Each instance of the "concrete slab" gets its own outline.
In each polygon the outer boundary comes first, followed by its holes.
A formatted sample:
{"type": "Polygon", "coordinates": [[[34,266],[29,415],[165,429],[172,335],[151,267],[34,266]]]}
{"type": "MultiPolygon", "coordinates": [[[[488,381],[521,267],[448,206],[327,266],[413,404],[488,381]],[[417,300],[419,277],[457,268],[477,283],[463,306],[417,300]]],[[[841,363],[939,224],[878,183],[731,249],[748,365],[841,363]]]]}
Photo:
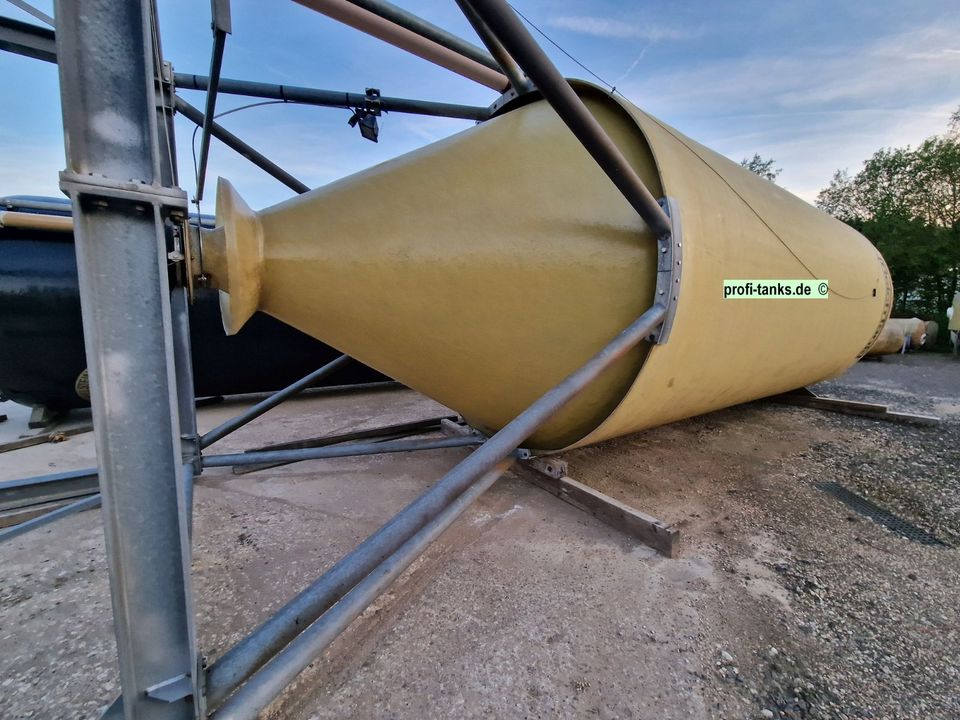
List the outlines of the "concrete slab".
{"type": "MultiPolygon", "coordinates": [[[[569,453],[573,477],[684,529],[678,558],[669,561],[509,473],[486,494],[272,706],[267,716],[278,718],[755,718],[767,709],[777,718],[958,717],[957,681],[960,574],[955,550],[918,546],[855,516],[813,486],[824,478],[878,494],[893,508],[952,542],[960,539],[959,416],[947,416],[941,428],[908,428],[798,408],[755,403],[569,453]]],[[[424,453],[308,462],[236,477],[226,468],[205,473],[198,485],[193,566],[201,646],[214,659],[453,465],[467,451],[451,449],[424,453]]],[[[118,690],[99,514],[88,511],[0,546],[0,699],[4,717],[89,718],[118,690]]],[[[445,409],[411,391],[294,400],[211,448],[215,452],[445,414],[445,409]]],[[[0,478],[83,466],[93,461],[92,435],[0,456],[0,478]]],[[[913,376],[901,365],[872,363],[823,389],[856,400],[864,387],[904,394],[913,376]]],[[[960,402],[960,366],[932,359],[921,367],[931,392],[908,407],[919,412],[960,402]]],[[[242,401],[201,409],[200,426],[206,430],[239,410],[242,401]]]]}

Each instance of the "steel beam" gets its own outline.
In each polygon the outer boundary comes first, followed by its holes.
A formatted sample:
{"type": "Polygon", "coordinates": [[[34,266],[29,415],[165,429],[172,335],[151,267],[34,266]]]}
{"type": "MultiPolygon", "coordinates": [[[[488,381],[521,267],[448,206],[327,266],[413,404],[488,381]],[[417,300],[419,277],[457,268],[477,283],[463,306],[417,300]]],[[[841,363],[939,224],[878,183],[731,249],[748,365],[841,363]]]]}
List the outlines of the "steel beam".
{"type": "MultiPolygon", "coordinates": [[[[443,420],[449,418],[436,418],[337,434],[268,445],[252,449],[246,452],[257,451],[323,447],[361,440],[376,440],[380,442],[418,435],[441,429],[443,420]]],[[[245,474],[281,466],[288,463],[265,463],[234,468],[234,474],[245,474]]],[[[453,420],[457,416],[452,416],[448,419],[453,420]]]]}
{"type": "Polygon", "coordinates": [[[147,0],[57,0],[57,50],[68,169],[61,173],[61,187],[72,199],[84,330],[99,468],[99,478],[124,715],[129,720],[186,720],[199,714],[192,701],[166,702],[148,696],[148,689],[185,675],[196,702],[197,658],[190,581],[190,558],[175,385],[165,226],[171,217],[185,220],[188,200],[183,192],[162,185],[166,148],[159,148],[152,34],[152,4],[147,0]]]}
{"type": "Polygon", "coordinates": [[[386,20],[472,60],[492,70],[502,71],[496,59],[484,50],[406,10],[383,0],[348,0],[353,4],[366,10],[386,20]]]}
{"type": "MultiPolygon", "coordinates": [[[[348,109],[361,107],[367,99],[365,94],[343,92],[221,78],[219,84],[219,93],[282,100],[293,103],[348,109]]],[[[383,111],[482,121],[489,118],[490,112],[486,107],[473,106],[381,96],[378,100],[383,111]]],[[[210,86],[210,78],[201,75],[176,73],[173,78],[178,89],[207,90],[210,86]]]]}
{"type": "Polygon", "coordinates": [[[493,69],[465,56],[383,17],[345,0],[294,0],[298,3],[369,35],[379,39],[499,92],[503,92],[509,86],[509,79],[498,69],[493,69]]]}
{"type": "Polygon", "coordinates": [[[202,459],[203,468],[255,465],[270,463],[289,463],[310,460],[349,457],[365,455],[395,453],[469,446],[482,444],[485,440],[481,435],[471,437],[447,437],[443,438],[344,443],[345,444],[321,447],[260,451],[214,455],[205,455],[202,459]]]}
{"type": "Polygon", "coordinates": [[[9,540],[62,518],[84,510],[100,507],[101,497],[99,493],[88,497],[83,498],[39,516],[4,529],[0,530],[0,543],[9,540]]]}
{"type": "MultiPolygon", "coordinates": [[[[214,121],[210,125],[212,135],[291,189],[300,194],[309,191],[309,187],[284,170],[236,136],[214,121]]],[[[176,110],[198,126],[203,128],[204,118],[203,112],[189,104],[178,95],[175,99],[176,110]]]]}
{"type": "Polygon", "coordinates": [[[498,66],[507,77],[512,88],[518,93],[523,93],[531,90],[531,84],[506,50],[493,34],[483,20],[476,12],[468,0],[456,0],[459,7],[495,60],[498,66]]]}
{"type": "Polygon", "coordinates": [[[232,27],[229,0],[215,0],[211,3],[213,40],[209,76],[198,165],[198,173],[196,193],[196,201],[202,201],[208,157],[211,133],[211,125],[215,116],[216,103],[220,74],[227,35],[232,32],[232,27]]]}
{"type": "Polygon", "coordinates": [[[53,30],[16,20],[0,15],[0,49],[9,52],[53,63],[57,63],[55,35],[53,30]]]}
{"type": "Polygon", "coordinates": [[[324,615],[307,628],[234,694],[215,714],[215,720],[253,720],[378,597],[474,502],[509,468],[511,461],[504,461],[472,482],[462,493],[361,581],[324,615]]]}
{"type": "MultiPolygon", "coordinates": [[[[207,695],[210,708],[215,708],[248,678],[376,569],[469,489],[499,467],[522,443],[605,370],[646,338],[663,320],[667,311],[661,304],[655,304],[583,366],[541,397],[425,492],[248,636],[231,649],[210,668],[207,677],[207,695]]],[[[291,678],[290,674],[307,654],[312,658],[325,647],[326,637],[315,637],[298,647],[275,670],[260,678],[249,695],[243,690],[230,700],[222,718],[254,717],[261,702],[268,696],[274,697],[291,678]]]]}
{"type": "Polygon", "coordinates": [[[310,387],[323,378],[333,373],[350,362],[351,357],[342,355],[337,358],[285,388],[274,393],[239,415],[223,423],[204,434],[200,439],[200,447],[205,448],[252,421],[283,402],[310,387]]]}
{"type": "Polygon", "coordinates": [[[36,18],[47,24],[51,27],[54,27],[55,23],[53,18],[41,11],[24,0],[7,0],[12,4],[36,18]]]}
{"type": "Polygon", "coordinates": [[[601,126],[530,34],[505,0],[469,0],[474,9],[566,124],[657,237],[670,235],[671,221],[629,163],[601,126]]]}
{"type": "Polygon", "coordinates": [[[25,507],[43,503],[97,493],[99,489],[97,469],[93,468],[0,482],[0,511],[25,507]]]}

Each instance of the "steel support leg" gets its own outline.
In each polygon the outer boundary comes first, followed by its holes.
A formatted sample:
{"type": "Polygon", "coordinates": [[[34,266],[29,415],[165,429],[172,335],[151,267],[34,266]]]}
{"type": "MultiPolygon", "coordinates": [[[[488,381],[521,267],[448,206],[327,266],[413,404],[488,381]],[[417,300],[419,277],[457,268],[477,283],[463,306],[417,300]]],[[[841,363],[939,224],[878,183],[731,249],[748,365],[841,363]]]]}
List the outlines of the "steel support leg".
{"type": "MultiPolygon", "coordinates": [[[[642,341],[663,321],[667,311],[663,305],[655,304],[584,365],[542,396],[392,519],[217,661],[209,670],[207,688],[211,708],[215,708],[285,646],[295,649],[277,656],[282,662],[272,663],[254,676],[250,690],[244,687],[224,705],[223,718],[254,718],[265,699],[276,695],[304,666],[304,658],[314,657],[326,647],[329,629],[343,626],[351,611],[336,615],[331,625],[325,625],[325,613],[372,573],[389,583],[404,566],[408,542],[417,544],[416,536],[474,487],[480,493],[503,471],[501,463],[562,407],[597,378],[600,374],[642,341]],[[294,644],[293,640],[317,619],[326,629],[315,632],[311,625],[311,639],[294,644]]],[[[363,597],[368,604],[385,587],[378,581],[366,585],[362,591],[351,596],[351,609],[363,597]]]]}
{"type": "Polygon", "coordinates": [[[490,30],[486,24],[473,8],[468,0],[455,0],[461,10],[487,48],[499,67],[509,79],[512,89],[518,93],[525,93],[531,89],[531,84],[517,65],[490,30]]]}
{"type": "Polygon", "coordinates": [[[184,720],[197,717],[197,659],[190,584],[190,561],[174,371],[165,223],[170,216],[186,217],[186,194],[162,185],[161,163],[168,150],[159,148],[151,37],[151,3],[146,0],[58,0],[56,4],[58,59],[68,167],[61,175],[61,186],[72,198],[83,321],[98,458],[102,508],[120,674],[123,715],[130,720],[184,720]],[[180,688],[179,699],[155,690],[172,686],[180,688]]]}
{"type": "Polygon", "coordinates": [[[471,6],[537,88],[657,237],[669,235],[671,228],[670,219],[599,123],[593,116],[526,29],[506,0],[470,0],[471,6]]]}
{"type": "Polygon", "coordinates": [[[350,356],[342,355],[334,360],[287,387],[271,395],[239,415],[225,422],[204,434],[200,439],[200,447],[205,448],[252,421],[283,402],[311,386],[323,378],[339,369],[351,361],[350,356]]]}
{"type": "Polygon", "coordinates": [[[332,446],[266,451],[249,451],[241,453],[214,455],[205,455],[202,460],[203,468],[297,462],[310,460],[351,457],[366,455],[408,452],[480,445],[485,441],[480,435],[472,437],[454,437],[347,443],[332,446]]]}
{"type": "Polygon", "coordinates": [[[234,694],[216,713],[216,720],[253,720],[311,663],[378,597],[474,502],[509,468],[511,461],[504,461],[472,482],[466,490],[380,564],[326,613],[296,638],[234,694]]]}
{"type": "MultiPolygon", "coordinates": [[[[285,185],[296,192],[301,194],[309,191],[309,187],[274,163],[235,135],[216,122],[211,121],[209,126],[212,135],[216,138],[285,185]]],[[[204,113],[187,102],[177,95],[175,102],[177,111],[199,127],[203,128],[204,120],[204,113]]]]}

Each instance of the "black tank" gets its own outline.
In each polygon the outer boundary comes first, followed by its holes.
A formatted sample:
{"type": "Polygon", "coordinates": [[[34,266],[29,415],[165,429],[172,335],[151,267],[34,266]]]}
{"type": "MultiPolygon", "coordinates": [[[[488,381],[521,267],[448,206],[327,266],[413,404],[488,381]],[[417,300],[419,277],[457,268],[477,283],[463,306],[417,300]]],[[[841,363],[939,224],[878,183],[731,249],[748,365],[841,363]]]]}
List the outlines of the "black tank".
{"type": "MultiPolygon", "coordinates": [[[[72,233],[0,227],[0,396],[28,405],[41,405],[57,410],[87,406],[86,365],[76,263],[72,233]]],[[[235,336],[225,336],[221,323],[217,290],[198,289],[190,313],[195,392],[198,397],[279,390],[340,355],[336,350],[259,311],[235,336]]],[[[0,199],[0,209],[70,216],[70,201],[20,196],[0,199]]],[[[387,380],[383,375],[358,363],[351,363],[326,379],[320,385],[351,384],[387,380]]]]}

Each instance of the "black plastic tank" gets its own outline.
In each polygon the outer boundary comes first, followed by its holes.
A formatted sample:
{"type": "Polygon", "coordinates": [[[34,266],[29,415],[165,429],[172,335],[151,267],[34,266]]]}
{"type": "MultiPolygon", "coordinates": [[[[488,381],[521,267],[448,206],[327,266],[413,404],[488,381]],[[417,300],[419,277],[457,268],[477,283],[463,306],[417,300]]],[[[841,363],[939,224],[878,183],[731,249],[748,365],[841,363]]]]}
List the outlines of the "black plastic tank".
{"type": "MultiPolygon", "coordinates": [[[[73,233],[0,226],[0,396],[23,404],[59,410],[88,406],[85,353],[73,233]]],[[[305,334],[263,313],[257,313],[239,334],[227,337],[223,332],[217,290],[198,289],[190,313],[195,392],[198,397],[270,391],[283,388],[338,356],[339,352],[305,334]]],[[[0,199],[0,210],[70,216],[70,203],[65,199],[18,196],[0,199]]],[[[358,363],[351,363],[319,383],[323,386],[384,381],[387,377],[358,363]]]]}

